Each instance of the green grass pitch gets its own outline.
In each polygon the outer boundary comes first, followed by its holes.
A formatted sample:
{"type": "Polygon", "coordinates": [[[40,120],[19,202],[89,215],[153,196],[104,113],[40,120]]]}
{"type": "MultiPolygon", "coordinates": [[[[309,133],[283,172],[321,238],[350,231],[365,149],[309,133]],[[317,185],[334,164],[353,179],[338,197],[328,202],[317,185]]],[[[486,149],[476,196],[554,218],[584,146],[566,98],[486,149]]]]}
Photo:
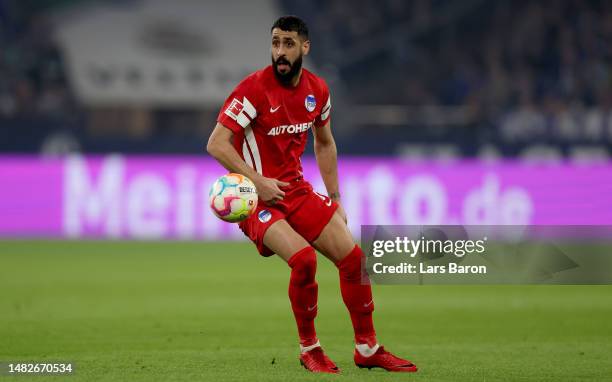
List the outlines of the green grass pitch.
{"type": "Polygon", "coordinates": [[[387,348],[414,361],[421,370],[415,374],[397,374],[357,369],[352,363],[352,332],[348,315],[340,297],[336,269],[324,258],[320,256],[318,277],[320,296],[317,329],[324,348],[343,371],[340,376],[310,375],[299,364],[296,331],[287,296],[288,268],[279,258],[260,258],[251,244],[242,243],[0,241],[0,361],[70,361],[76,364],[74,376],[32,377],[0,376],[0,380],[21,381],[201,381],[296,381],[300,380],[379,381],[593,381],[612,380],[612,286],[373,286],[376,306],[375,319],[379,338],[387,348]]]}

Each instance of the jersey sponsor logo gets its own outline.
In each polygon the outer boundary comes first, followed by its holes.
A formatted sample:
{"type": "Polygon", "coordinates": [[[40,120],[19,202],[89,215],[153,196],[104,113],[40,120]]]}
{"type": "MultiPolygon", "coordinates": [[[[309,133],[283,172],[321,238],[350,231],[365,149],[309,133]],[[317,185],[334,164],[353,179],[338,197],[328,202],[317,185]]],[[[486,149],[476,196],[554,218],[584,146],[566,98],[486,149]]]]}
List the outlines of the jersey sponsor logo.
{"type": "Polygon", "coordinates": [[[306,96],[305,101],[305,108],[306,108],[308,112],[312,112],[315,109],[316,105],[316,100],[314,96],[315,95],[310,94],[306,96]]]}
{"type": "Polygon", "coordinates": [[[302,133],[308,131],[312,126],[314,122],[307,122],[303,123],[287,125],[281,125],[270,129],[267,135],[275,136],[287,133],[288,134],[293,134],[302,133]]]}
{"type": "Polygon", "coordinates": [[[264,223],[269,222],[272,216],[271,212],[268,210],[261,210],[258,214],[258,220],[259,218],[260,222],[264,223]]]}
{"type": "Polygon", "coordinates": [[[282,106],[280,105],[275,108],[271,107],[270,108],[270,113],[274,113],[282,106]]]}

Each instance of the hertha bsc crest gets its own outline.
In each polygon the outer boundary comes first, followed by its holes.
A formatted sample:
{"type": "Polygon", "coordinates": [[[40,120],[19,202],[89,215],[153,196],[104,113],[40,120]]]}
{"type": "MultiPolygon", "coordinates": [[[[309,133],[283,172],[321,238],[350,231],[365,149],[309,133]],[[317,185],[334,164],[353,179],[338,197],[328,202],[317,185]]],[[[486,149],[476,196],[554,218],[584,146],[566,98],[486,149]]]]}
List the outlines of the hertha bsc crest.
{"type": "Polygon", "coordinates": [[[307,96],[305,99],[305,108],[306,108],[308,112],[312,112],[315,109],[316,105],[316,100],[314,96],[315,95],[307,95],[307,96]]]}
{"type": "Polygon", "coordinates": [[[260,222],[265,223],[269,221],[272,217],[272,215],[270,211],[268,210],[261,210],[258,214],[258,220],[259,218],[260,222]]]}

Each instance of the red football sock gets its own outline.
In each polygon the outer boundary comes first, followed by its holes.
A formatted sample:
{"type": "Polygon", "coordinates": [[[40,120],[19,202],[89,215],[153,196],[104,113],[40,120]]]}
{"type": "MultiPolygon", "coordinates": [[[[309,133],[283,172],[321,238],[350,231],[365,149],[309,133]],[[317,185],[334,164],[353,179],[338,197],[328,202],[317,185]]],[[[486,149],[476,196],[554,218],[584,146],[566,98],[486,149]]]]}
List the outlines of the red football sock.
{"type": "Polygon", "coordinates": [[[364,255],[360,247],[357,244],[352,251],[343,259],[336,264],[339,270],[341,292],[345,305],[349,311],[354,330],[356,344],[367,344],[372,347],[377,343],[375,330],[373,325],[372,314],[374,307],[372,296],[370,281],[365,270],[365,260],[364,255]]]}
{"type": "Polygon", "coordinates": [[[297,325],[301,346],[309,346],[314,344],[318,341],[315,330],[314,324],[314,320],[317,314],[317,303],[318,285],[315,279],[316,269],[316,254],[313,247],[309,246],[293,254],[288,261],[288,264],[291,268],[291,273],[289,285],[289,297],[297,325]]]}

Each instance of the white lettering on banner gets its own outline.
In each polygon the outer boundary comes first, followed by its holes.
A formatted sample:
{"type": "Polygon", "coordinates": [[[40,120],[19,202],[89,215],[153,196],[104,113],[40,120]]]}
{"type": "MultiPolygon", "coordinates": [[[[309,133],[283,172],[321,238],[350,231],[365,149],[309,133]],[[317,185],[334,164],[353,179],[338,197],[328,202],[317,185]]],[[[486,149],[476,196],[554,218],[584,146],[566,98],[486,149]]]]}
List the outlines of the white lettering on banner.
{"type": "Polygon", "coordinates": [[[168,232],[168,210],[170,206],[171,194],[169,187],[162,177],[149,173],[145,173],[134,179],[128,187],[126,213],[127,223],[130,235],[140,239],[150,239],[162,237],[168,232]]]}
{"type": "Polygon", "coordinates": [[[501,202],[501,214],[500,219],[503,224],[509,224],[524,225],[531,221],[533,213],[533,205],[528,193],[523,189],[516,187],[511,187],[504,192],[501,202]]]}
{"type": "Polygon", "coordinates": [[[242,232],[234,225],[225,223],[213,216],[207,204],[209,187],[215,179],[204,179],[199,183],[197,168],[190,165],[181,166],[175,172],[175,182],[149,169],[127,178],[126,162],[119,156],[110,156],[101,161],[95,178],[85,158],[74,156],[66,159],[64,166],[63,220],[64,232],[69,237],[96,236],[114,238],[158,239],[167,237],[192,238],[197,236],[215,239],[226,237],[241,238],[242,232]]]}
{"type": "Polygon", "coordinates": [[[444,221],[447,208],[446,194],[443,186],[435,177],[424,175],[419,175],[410,178],[404,187],[399,202],[399,211],[401,218],[401,224],[420,225],[430,225],[439,224],[444,221]]]}
{"type": "MultiPolygon", "coordinates": [[[[214,217],[208,205],[208,191],[220,170],[199,162],[187,162],[159,170],[155,160],[148,164],[135,159],[136,166],[128,166],[131,160],[109,155],[97,162],[80,157],[69,157],[64,161],[63,188],[63,224],[65,236],[73,238],[87,236],[94,237],[155,239],[162,238],[192,239],[203,238],[208,240],[231,239],[246,239],[236,224],[228,224],[214,217]]],[[[533,222],[535,205],[526,189],[513,185],[502,186],[502,173],[493,172],[473,177],[470,184],[462,183],[462,190],[457,190],[441,176],[435,176],[429,173],[399,173],[391,166],[380,165],[342,176],[340,186],[343,191],[342,204],[348,215],[349,228],[354,235],[358,235],[362,224],[408,224],[412,225],[443,224],[493,225],[497,224],[526,225],[533,222]]],[[[317,191],[324,191],[325,187],[314,166],[306,165],[307,176],[317,191]]]]}
{"type": "Polygon", "coordinates": [[[177,225],[176,230],[179,237],[184,238],[193,238],[195,233],[195,216],[194,212],[196,209],[196,181],[197,173],[193,167],[185,165],[178,169],[177,180],[178,189],[177,192],[177,209],[176,213],[177,225]]]}
{"type": "Polygon", "coordinates": [[[105,235],[112,238],[119,237],[121,228],[120,201],[124,166],[122,158],[117,156],[109,156],[104,160],[97,177],[97,183],[91,179],[88,168],[84,159],[80,157],[71,157],[66,160],[64,170],[63,220],[65,233],[69,237],[77,237],[81,235],[84,226],[103,226],[105,235]]]}
{"type": "Polygon", "coordinates": [[[369,176],[365,178],[367,183],[366,188],[368,191],[368,204],[370,220],[370,224],[386,224],[391,225],[396,223],[395,219],[392,213],[392,206],[393,194],[397,192],[397,183],[392,173],[385,167],[378,167],[371,170],[369,176]]]}
{"type": "Polygon", "coordinates": [[[521,225],[529,223],[532,217],[533,209],[531,199],[525,190],[515,187],[511,187],[504,191],[501,190],[499,178],[496,175],[490,174],[485,177],[482,187],[470,191],[465,198],[463,204],[463,223],[470,225],[482,225],[505,224],[521,225]]]}

